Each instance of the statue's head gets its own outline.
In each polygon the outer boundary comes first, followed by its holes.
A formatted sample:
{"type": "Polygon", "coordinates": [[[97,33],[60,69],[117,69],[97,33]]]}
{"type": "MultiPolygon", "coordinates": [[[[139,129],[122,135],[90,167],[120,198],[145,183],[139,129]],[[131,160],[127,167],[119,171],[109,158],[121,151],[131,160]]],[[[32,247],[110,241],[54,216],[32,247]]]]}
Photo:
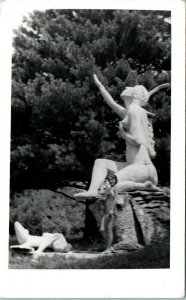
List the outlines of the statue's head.
{"type": "Polygon", "coordinates": [[[142,85],[137,85],[133,87],[126,87],[124,91],[122,92],[120,96],[121,96],[122,100],[124,100],[126,107],[130,105],[132,102],[137,101],[140,106],[144,106],[148,103],[149,97],[150,97],[155,93],[164,88],[170,87],[170,84],[168,83],[164,83],[154,88],[150,91],[148,92],[146,88],[142,85]]]}
{"type": "Polygon", "coordinates": [[[124,91],[122,92],[120,96],[125,103],[126,107],[128,106],[134,101],[138,102],[140,106],[145,106],[147,104],[149,97],[149,93],[145,87],[141,85],[137,85],[133,87],[126,87],[124,91]]]}

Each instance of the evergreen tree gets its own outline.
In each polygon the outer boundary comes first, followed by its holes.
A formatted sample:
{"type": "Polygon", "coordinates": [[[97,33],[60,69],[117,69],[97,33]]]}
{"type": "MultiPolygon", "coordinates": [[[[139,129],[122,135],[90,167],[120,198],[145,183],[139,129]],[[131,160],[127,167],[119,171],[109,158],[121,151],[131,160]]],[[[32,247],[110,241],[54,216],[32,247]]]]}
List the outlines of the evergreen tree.
{"type": "MultiPolygon", "coordinates": [[[[91,76],[95,73],[111,94],[115,100],[122,104],[119,95],[126,86],[131,86],[138,83],[143,85],[149,90],[159,84],[170,81],[170,62],[171,58],[170,29],[170,24],[165,22],[165,19],[170,17],[170,12],[164,11],[93,10],[48,10],[44,12],[35,11],[22,25],[15,34],[12,74],[12,108],[11,181],[12,190],[17,188],[49,186],[54,184],[61,185],[64,180],[70,180],[87,181],[90,177],[93,161],[100,156],[118,160],[124,160],[125,143],[118,135],[117,123],[119,118],[106,106],[91,76]]],[[[155,162],[159,172],[162,183],[169,183],[170,161],[170,92],[162,91],[155,95],[149,103],[149,109],[155,112],[154,127],[158,155],[155,162]]]]}

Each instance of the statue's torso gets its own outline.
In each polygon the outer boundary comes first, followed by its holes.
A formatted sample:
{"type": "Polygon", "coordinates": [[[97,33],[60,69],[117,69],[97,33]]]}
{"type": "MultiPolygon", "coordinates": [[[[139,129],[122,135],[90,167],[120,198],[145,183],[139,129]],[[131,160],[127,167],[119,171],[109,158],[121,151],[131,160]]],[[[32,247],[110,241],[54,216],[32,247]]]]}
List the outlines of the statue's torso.
{"type": "Polygon", "coordinates": [[[145,110],[138,106],[132,103],[131,108],[133,109],[129,110],[129,116],[127,116],[128,120],[128,130],[129,134],[133,137],[139,142],[139,146],[132,145],[132,144],[126,141],[126,161],[130,164],[150,164],[152,163],[149,155],[147,144],[147,134],[145,131],[145,126],[148,126],[147,122],[148,122],[147,116],[145,110]]]}
{"type": "Polygon", "coordinates": [[[132,145],[126,142],[126,160],[128,164],[152,164],[152,162],[149,156],[148,151],[145,145],[143,144],[142,143],[139,147],[131,146],[132,145]]]}

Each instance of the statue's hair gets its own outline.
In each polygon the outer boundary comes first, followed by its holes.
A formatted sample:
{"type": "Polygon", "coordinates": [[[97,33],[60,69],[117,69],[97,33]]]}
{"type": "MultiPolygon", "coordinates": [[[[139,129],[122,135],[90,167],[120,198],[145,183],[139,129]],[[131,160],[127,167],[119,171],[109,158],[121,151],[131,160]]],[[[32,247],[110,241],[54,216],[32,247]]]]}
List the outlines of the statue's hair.
{"type": "Polygon", "coordinates": [[[151,123],[149,122],[146,111],[145,113],[146,117],[145,116],[144,128],[146,138],[147,146],[148,151],[151,158],[155,158],[156,154],[155,149],[155,144],[153,131],[153,127],[151,123]]]}
{"type": "Polygon", "coordinates": [[[149,121],[148,124],[148,129],[147,136],[148,134],[147,141],[147,145],[150,157],[153,158],[155,158],[156,157],[155,144],[153,131],[153,127],[151,123],[149,121]]]}
{"type": "Polygon", "coordinates": [[[144,105],[148,102],[149,96],[149,94],[146,88],[142,85],[137,85],[133,87],[126,87],[126,89],[121,93],[121,97],[124,96],[126,91],[128,91],[131,97],[135,100],[139,100],[140,102],[140,106],[146,106],[144,105]]]}
{"type": "MultiPolygon", "coordinates": [[[[153,127],[151,123],[149,121],[147,117],[147,126],[145,126],[146,130],[146,136],[148,151],[151,158],[155,158],[156,154],[155,149],[155,144],[153,131],[153,127]]],[[[158,91],[164,88],[169,87],[170,87],[170,84],[168,83],[164,83],[166,84],[162,84],[156,87],[152,90],[148,92],[149,96],[149,97],[158,91]]]]}
{"type": "Polygon", "coordinates": [[[148,92],[146,88],[142,85],[137,85],[133,87],[126,87],[126,88],[121,94],[121,98],[124,95],[126,90],[128,90],[133,98],[140,101],[140,106],[142,107],[146,105],[147,104],[150,97],[152,95],[158,91],[162,89],[170,86],[170,84],[169,83],[165,83],[156,87],[152,90],[148,92]]]}
{"type": "Polygon", "coordinates": [[[135,99],[136,99],[140,101],[140,106],[145,106],[147,103],[149,99],[149,94],[146,88],[142,85],[138,85],[134,86],[131,90],[131,94],[134,100],[135,99]]]}

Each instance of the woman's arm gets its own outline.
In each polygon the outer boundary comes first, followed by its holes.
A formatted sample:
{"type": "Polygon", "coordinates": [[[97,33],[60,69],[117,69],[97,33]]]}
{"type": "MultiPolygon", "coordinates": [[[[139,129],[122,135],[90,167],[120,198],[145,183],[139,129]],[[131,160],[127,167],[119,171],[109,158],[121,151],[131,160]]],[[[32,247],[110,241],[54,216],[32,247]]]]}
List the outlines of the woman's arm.
{"type": "Polygon", "coordinates": [[[122,118],[124,118],[126,114],[126,109],[115,102],[113,98],[111,96],[106,90],[104,86],[102,84],[98,79],[96,75],[95,74],[93,75],[95,84],[96,84],[100,91],[107,104],[109,105],[112,110],[122,118]]]}

